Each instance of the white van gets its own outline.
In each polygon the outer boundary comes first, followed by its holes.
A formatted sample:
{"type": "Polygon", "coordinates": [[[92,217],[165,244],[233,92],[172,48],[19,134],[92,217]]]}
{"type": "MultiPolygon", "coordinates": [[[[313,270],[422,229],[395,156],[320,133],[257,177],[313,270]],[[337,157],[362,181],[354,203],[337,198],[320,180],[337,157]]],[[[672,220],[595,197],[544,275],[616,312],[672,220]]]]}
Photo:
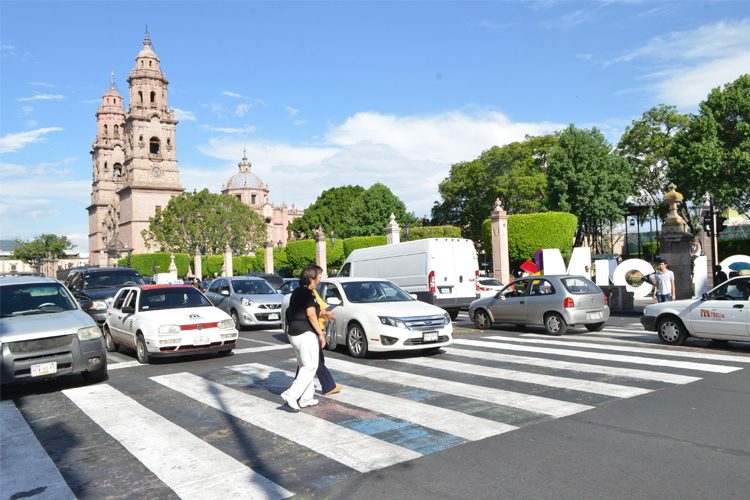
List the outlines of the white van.
{"type": "Polygon", "coordinates": [[[471,302],[478,298],[477,286],[478,262],[475,248],[472,240],[457,238],[432,238],[359,249],[353,251],[347,258],[338,275],[342,276],[384,278],[393,282],[408,292],[416,295],[419,300],[438,306],[448,311],[452,319],[456,317],[460,309],[468,307],[471,302]]]}

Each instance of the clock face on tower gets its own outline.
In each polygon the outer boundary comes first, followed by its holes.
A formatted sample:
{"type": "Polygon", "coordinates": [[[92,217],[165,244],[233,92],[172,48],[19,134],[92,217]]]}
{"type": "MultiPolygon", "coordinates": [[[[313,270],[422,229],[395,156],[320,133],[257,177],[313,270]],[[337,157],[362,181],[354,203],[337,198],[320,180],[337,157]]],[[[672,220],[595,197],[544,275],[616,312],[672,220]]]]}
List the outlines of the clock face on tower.
{"type": "Polygon", "coordinates": [[[152,172],[155,177],[159,177],[161,175],[161,171],[159,167],[157,166],[156,166],[152,168],[152,172]]]}

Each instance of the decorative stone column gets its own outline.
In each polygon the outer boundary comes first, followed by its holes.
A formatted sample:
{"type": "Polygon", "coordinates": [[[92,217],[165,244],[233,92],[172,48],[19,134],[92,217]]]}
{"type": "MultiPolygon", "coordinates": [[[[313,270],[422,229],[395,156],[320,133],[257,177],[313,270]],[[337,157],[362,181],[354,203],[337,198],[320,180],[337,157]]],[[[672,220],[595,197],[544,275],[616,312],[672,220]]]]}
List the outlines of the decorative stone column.
{"type": "Polygon", "coordinates": [[[266,274],[273,274],[274,272],[273,246],[273,241],[267,239],[264,246],[264,268],[266,274]]]}
{"type": "Polygon", "coordinates": [[[202,264],[201,255],[199,250],[196,250],[194,257],[194,267],[195,271],[194,275],[196,279],[201,280],[202,280],[202,264]]]}
{"type": "Polygon", "coordinates": [[[387,245],[400,243],[400,227],[396,221],[395,215],[392,213],[390,216],[390,220],[388,224],[385,229],[387,238],[387,245]]]}
{"type": "Polygon", "coordinates": [[[233,253],[231,248],[229,244],[226,244],[224,251],[224,257],[223,272],[224,270],[223,276],[228,277],[233,277],[233,268],[232,259],[233,253]]]}
{"type": "Polygon", "coordinates": [[[692,275],[690,251],[692,239],[692,235],[687,231],[687,225],[677,212],[677,206],[683,199],[683,195],[676,191],[675,184],[669,184],[669,191],[665,194],[663,203],[668,206],[669,212],[662,226],[662,230],[659,236],[660,250],[660,257],[667,262],[668,268],[675,274],[675,283],[676,295],[673,300],[692,298],[692,275]]]}
{"type": "Polygon", "coordinates": [[[508,234],[507,225],[508,215],[503,209],[500,200],[496,199],[494,208],[491,214],[492,255],[493,267],[493,277],[504,284],[510,282],[509,267],[508,234]]]}
{"type": "Polygon", "coordinates": [[[173,253],[170,256],[170,263],[168,269],[169,272],[172,273],[176,273],[177,271],[177,267],[174,261],[175,257],[173,253]]]}
{"type": "Polygon", "coordinates": [[[323,269],[323,276],[326,277],[327,275],[327,264],[326,241],[326,237],[324,233],[321,228],[318,228],[315,233],[316,263],[319,266],[323,269]]]}

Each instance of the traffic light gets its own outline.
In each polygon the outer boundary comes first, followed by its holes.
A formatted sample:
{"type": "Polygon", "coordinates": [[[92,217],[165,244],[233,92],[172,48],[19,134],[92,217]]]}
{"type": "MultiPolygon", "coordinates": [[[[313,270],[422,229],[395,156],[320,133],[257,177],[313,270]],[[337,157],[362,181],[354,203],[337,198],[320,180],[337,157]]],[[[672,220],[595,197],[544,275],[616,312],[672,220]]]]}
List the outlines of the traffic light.
{"type": "Polygon", "coordinates": [[[716,232],[717,234],[724,230],[726,226],[724,224],[727,219],[727,218],[720,214],[717,214],[716,219],[716,232]]]}
{"type": "Polygon", "coordinates": [[[712,217],[710,211],[703,212],[702,221],[702,226],[704,231],[707,236],[712,236],[712,217]]]}

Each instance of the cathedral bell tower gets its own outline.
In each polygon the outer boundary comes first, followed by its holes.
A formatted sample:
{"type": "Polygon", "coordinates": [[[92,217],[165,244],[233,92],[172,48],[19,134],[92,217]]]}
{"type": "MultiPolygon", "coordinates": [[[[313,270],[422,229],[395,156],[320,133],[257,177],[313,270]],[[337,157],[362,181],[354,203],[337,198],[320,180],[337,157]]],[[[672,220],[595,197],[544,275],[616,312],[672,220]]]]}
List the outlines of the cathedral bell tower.
{"type": "Polygon", "coordinates": [[[151,41],[147,31],[144,39],[143,47],[136,57],[135,66],[128,78],[130,94],[130,104],[125,122],[125,133],[128,145],[125,162],[124,181],[122,187],[117,191],[120,201],[120,240],[134,252],[148,252],[140,232],[148,227],[150,218],[158,211],[166,207],[170,198],[180,194],[185,190],[180,186],[175,144],[175,129],[178,122],[174,116],[174,111],[167,106],[168,82],[160,67],[160,60],[151,47],[151,41]]]}

